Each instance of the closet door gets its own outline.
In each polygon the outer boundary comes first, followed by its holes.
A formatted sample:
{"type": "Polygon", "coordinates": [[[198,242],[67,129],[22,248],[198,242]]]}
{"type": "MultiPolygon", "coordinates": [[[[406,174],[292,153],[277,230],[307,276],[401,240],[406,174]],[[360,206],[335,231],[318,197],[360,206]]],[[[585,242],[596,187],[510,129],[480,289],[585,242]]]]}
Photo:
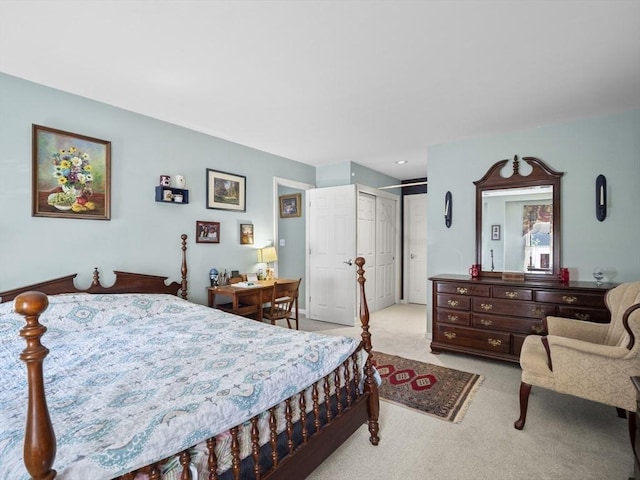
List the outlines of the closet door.
{"type": "Polygon", "coordinates": [[[354,262],[356,257],[356,192],[354,184],[344,186],[312,189],[307,192],[309,196],[309,306],[308,311],[311,319],[353,326],[356,314],[356,267],[354,262]]]}
{"type": "Polygon", "coordinates": [[[377,301],[378,295],[376,286],[378,277],[376,271],[376,196],[363,192],[358,192],[357,256],[362,256],[365,260],[365,291],[367,295],[367,302],[370,313],[377,310],[377,301]]]}
{"type": "Polygon", "coordinates": [[[406,297],[410,303],[427,304],[427,267],[426,263],[427,251],[427,194],[405,195],[405,240],[408,269],[407,267],[405,279],[406,297]]]}
{"type": "Polygon", "coordinates": [[[375,247],[376,251],[375,261],[376,271],[376,301],[375,305],[376,309],[382,309],[394,304],[396,300],[396,264],[395,260],[396,248],[396,222],[397,200],[378,196],[376,199],[376,226],[375,231],[376,243],[375,247]]]}

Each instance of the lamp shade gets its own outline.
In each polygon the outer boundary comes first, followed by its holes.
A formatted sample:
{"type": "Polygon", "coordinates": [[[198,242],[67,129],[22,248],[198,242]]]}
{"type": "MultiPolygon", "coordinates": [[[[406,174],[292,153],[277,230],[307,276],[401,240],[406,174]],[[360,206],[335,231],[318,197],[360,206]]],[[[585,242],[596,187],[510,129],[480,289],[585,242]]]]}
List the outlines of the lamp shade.
{"type": "Polygon", "coordinates": [[[258,259],[260,263],[269,263],[273,262],[278,261],[276,248],[272,246],[268,246],[270,247],[265,247],[259,250],[258,259]]]}

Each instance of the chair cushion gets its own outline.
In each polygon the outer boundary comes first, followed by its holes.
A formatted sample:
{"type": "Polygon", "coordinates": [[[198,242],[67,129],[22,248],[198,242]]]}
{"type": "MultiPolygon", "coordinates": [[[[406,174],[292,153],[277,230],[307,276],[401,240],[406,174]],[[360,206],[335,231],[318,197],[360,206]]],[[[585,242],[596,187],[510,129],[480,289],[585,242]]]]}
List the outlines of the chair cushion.
{"type": "Polygon", "coordinates": [[[546,388],[553,389],[555,384],[553,374],[548,365],[548,359],[546,351],[542,342],[542,337],[537,335],[530,335],[526,337],[521,349],[520,362],[522,369],[522,381],[529,384],[539,386],[546,388]]]}

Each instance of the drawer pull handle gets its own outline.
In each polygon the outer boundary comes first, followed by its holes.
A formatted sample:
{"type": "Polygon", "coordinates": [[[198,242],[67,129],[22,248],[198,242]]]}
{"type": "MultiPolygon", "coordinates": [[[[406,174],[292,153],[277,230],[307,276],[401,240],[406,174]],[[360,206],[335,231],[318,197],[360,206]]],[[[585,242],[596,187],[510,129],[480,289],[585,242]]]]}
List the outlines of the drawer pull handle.
{"type": "Polygon", "coordinates": [[[574,315],[576,319],[584,321],[586,321],[590,318],[590,314],[576,313],[574,315]]]}
{"type": "Polygon", "coordinates": [[[452,307],[456,307],[459,303],[459,301],[455,300],[448,300],[447,303],[452,307]]]}
{"type": "Polygon", "coordinates": [[[502,343],[502,341],[498,339],[494,339],[490,338],[488,340],[488,344],[494,347],[500,346],[502,343]]]}
{"type": "Polygon", "coordinates": [[[541,325],[534,325],[531,327],[531,331],[534,333],[539,334],[544,332],[544,327],[541,325]]]}
{"type": "Polygon", "coordinates": [[[481,306],[482,309],[486,311],[492,310],[493,306],[492,304],[486,304],[482,303],[481,306]]]}
{"type": "Polygon", "coordinates": [[[505,296],[511,299],[517,298],[518,296],[518,292],[514,291],[506,291],[505,294],[505,296]]]}
{"type": "Polygon", "coordinates": [[[562,298],[564,303],[572,304],[576,302],[578,300],[577,297],[573,296],[563,296],[562,298]]]}
{"type": "Polygon", "coordinates": [[[537,306],[536,306],[532,308],[532,313],[534,313],[536,315],[541,315],[545,312],[544,311],[541,307],[537,306]]]}
{"type": "Polygon", "coordinates": [[[450,340],[456,338],[456,334],[455,332],[445,331],[444,334],[445,337],[450,340]]]}
{"type": "Polygon", "coordinates": [[[487,326],[491,326],[493,322],[492,321],[492,320],[481,319],[480,322],[482,325],[487,326]]]}
{"type": "Polygon", "coordinates": [[[463,287],[457,287],[457,292],[462,295],[467,294],[468,290],[467,288],[463,287]]]}
{"type": "Polygon", "coordinates": [[[448,320],[452,322],[454,322],[458,321],[459,316],[455,315],[448,314],[447,317],[448,320]]]}

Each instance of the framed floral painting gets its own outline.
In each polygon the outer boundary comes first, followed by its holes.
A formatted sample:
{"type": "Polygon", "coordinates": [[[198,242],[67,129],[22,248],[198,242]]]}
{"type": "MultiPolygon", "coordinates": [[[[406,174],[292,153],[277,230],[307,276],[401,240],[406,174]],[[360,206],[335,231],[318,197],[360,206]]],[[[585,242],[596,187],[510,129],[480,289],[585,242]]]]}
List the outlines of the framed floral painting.
{"type": "Polygon", "coordinates": [[[36,216],[81,219],[110,220],[110,176],[111,142],[33,124],[32,129],[32,215],[36,216]]]}

